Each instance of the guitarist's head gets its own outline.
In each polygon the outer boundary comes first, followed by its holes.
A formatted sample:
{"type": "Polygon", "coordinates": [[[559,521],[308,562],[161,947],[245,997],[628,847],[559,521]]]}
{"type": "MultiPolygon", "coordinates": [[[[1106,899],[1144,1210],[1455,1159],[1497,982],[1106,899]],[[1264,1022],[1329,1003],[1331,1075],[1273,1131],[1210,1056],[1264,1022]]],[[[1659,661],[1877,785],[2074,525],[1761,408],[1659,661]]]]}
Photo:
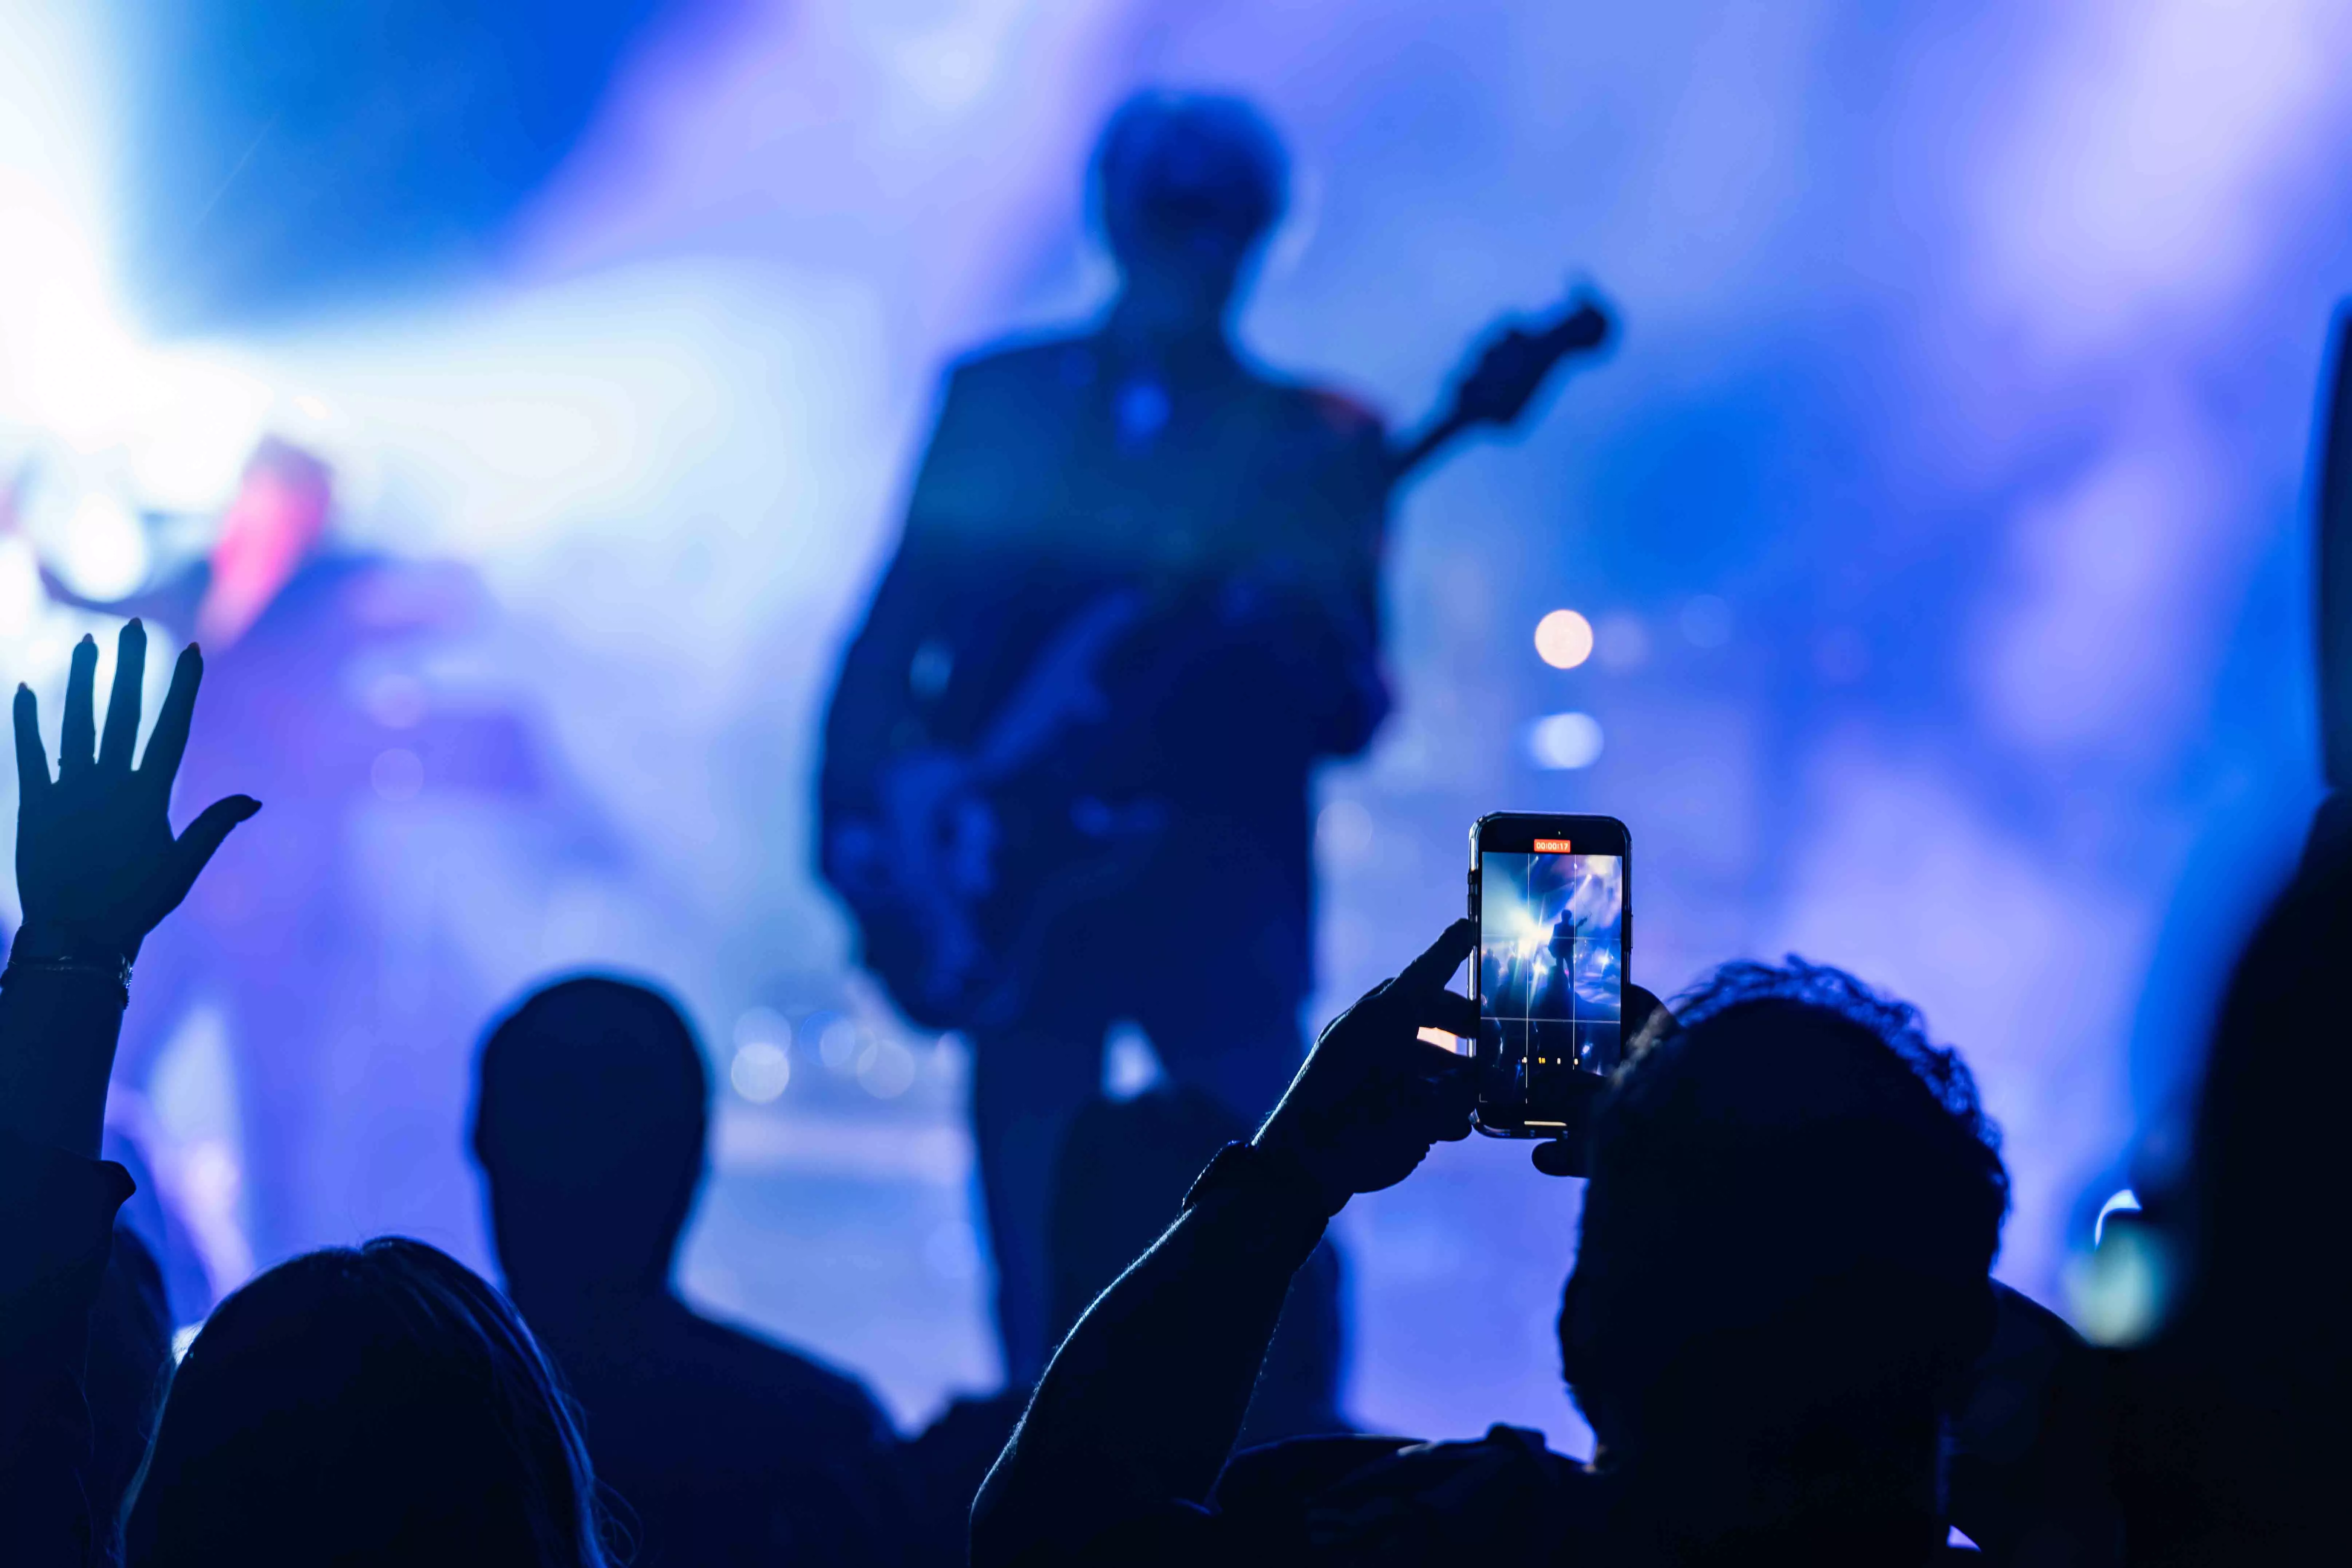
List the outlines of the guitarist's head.
{"type": "Polygon", "coordinates": [[[1151,89],[1129,99],[1110,117],[1094,158],[1094,195],[1103,233],[1124,279],[1119,315],[1126,325],[1155,335],[1174,337],[1222,329],[1244,272],[1285,208],[1288,176],[1286,153],[1270,125],[1254,107],[1236,97],[1151,89]]]}

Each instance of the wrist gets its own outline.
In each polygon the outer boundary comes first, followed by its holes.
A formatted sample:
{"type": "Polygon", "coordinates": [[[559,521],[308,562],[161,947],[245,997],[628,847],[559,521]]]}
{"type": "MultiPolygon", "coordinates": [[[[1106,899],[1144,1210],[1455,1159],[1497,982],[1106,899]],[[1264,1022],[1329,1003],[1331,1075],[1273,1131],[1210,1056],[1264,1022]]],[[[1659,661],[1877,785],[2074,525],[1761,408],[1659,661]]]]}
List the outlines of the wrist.
{"type": "Polygon", "coordinates": [[[33,973],[105,984],[120,993],[126,1004],[132,970],[132,955],[120,943],[81,936],[36,921],[19,929],[9,946],[6,973],[14,978],[33,973]]]}
{"type": "Polygon", "coordinates": [[[1336,1215],[1352,1194],[1347,1188],[1332,1184],[1293,1146],[1280,1140],[1268,1140],[1263,1131],[1250,1141],[1227,1144],[1195,1182],[1184,1203],[1188,1209],[1213,1194],[1226,1192],[1246,1193],[1254,1202],[1270,1204],[1278,1211],[1309,1216],[1319,1226],[1336,1215]]]}
{"type": "Polygon", "coordinates": [[[7,949],[10,961],[66,961],[129,965],[136,957],[137,944],[95,935],[50,921],[29,918],[16,931],[7,949]]]}

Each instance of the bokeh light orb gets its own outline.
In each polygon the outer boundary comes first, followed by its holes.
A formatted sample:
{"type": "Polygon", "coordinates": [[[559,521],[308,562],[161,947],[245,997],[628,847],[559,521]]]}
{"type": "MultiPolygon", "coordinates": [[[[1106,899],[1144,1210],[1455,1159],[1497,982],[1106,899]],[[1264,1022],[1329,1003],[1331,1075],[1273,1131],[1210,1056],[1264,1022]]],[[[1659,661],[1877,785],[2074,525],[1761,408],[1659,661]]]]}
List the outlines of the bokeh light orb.
{"type": "Polygon", "coordinates": [[[1534,721],[1528,732],[1528,750],[1535,766],[1548,771],[1581,769],[1596,762],[1602,752],[1603,737],[1600,724],[1591,714],[1572,711],[1549,715],[1534,721]]]}
{"type": "Polygon", "coordinates": [[[1590,658],[1594,647],[1594,631],[1588,618],[1574,610],[1563,608],[1552,611],[1540,618],[1535,632],[1535,644],[1540,658],[1553,668],[1564,669],[1579,667],[1590,658]]]}
{"type": "Polygon", "coordinates": [[[736,1092],[746,1100],[757,1104],[770,1103],[781,1096],[789,1083],[792,1070],[787,1049],[771,1040],[757,1039],[736,1051],[730,1068],[730,1080],[736,1092]]]}

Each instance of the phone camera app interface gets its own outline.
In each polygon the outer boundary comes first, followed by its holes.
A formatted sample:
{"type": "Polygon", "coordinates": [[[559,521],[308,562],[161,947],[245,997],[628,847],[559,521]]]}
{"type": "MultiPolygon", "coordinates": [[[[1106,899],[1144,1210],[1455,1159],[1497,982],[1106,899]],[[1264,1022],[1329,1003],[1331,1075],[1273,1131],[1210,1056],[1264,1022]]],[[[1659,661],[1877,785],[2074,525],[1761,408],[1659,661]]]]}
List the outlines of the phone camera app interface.
{"type": "Polygon", "coordinates": [[[1543,1105],[1547,1085],[1571,1072],[1607,1073],[1621,1058],[1622,861],[1616,856],[1488,851],[1481,856],[1480,1022],[1490,1075],[1488,1098],[1543,1105]]]}

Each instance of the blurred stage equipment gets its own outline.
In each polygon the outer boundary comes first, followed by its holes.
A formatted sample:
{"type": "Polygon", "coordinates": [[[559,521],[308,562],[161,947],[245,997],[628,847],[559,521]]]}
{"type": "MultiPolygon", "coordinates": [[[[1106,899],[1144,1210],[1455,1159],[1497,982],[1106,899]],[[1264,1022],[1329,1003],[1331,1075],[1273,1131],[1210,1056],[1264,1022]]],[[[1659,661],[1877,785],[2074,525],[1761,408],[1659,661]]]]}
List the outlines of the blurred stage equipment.
{"type": "Polygon", "coordinates": [[[162,333],[204,333],[278,320],[385,289],[415,285],[486,255],[526,196],[559,164],[589,121],[625,51],[671,0],[117,0],[113,10],[125,79],[125,268],[130,299],[149,327],[162,333]]]}

